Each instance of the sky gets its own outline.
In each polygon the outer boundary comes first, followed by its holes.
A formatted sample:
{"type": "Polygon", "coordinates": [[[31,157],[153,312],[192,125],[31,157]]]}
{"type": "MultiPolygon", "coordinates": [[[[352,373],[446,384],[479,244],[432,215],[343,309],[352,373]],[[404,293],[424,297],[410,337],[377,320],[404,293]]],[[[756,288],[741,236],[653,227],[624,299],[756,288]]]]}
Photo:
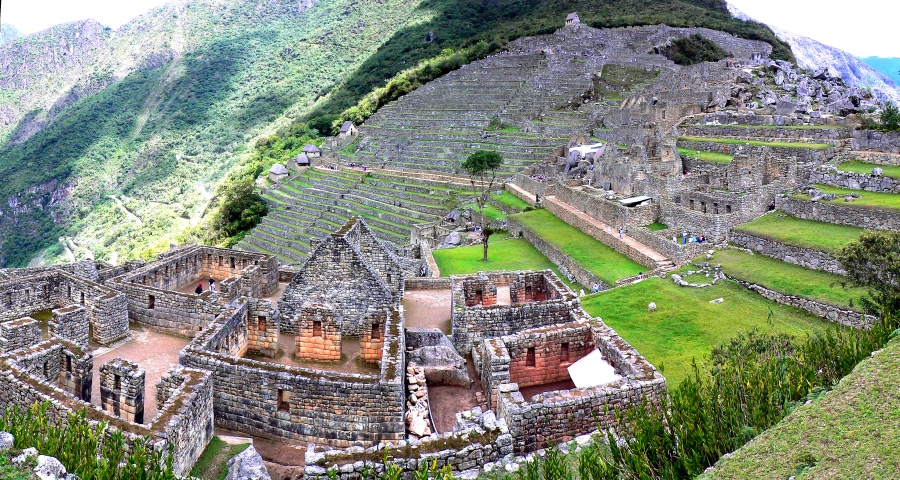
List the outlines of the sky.
{"type": "MultiPolygon", "coordinates": [[[[731,0],[732,4],[755,19],[845,50],[858,56],[900,57],[900,37],[897,26],[900,21],[900,0],[736,0],[731,0]]],[[[167,0],[3,0],[0,12],[0,21],[11,24],[24,33],[33,33],[56,24],[89,18],[93,18],[105,25],[116,28],[156,6],[163,4],[167,0]]]]}

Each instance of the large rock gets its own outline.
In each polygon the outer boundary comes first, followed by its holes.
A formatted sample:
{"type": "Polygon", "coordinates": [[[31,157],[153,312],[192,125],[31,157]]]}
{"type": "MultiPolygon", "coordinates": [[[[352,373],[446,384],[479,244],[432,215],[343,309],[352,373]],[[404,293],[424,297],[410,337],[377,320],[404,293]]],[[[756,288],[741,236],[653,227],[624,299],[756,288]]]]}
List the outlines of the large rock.
{"type": "Polygon", "coordinates": [[[43,455],[39,455],[37,459],[37,465],[34,470],[35,475],[42,480],[59,480],[66,477],[66,469],[57,458],[43,455]]]}
{"type": "Polygon", "coordinates": [[[245,450],[231,459],[227,462],[228,472],[225,480],[272,480],[261,457],[252,445],[245,450]]]}
{"type": "Polygon", "coordinates": [[[790,115],[794,113],[797,109],[797,103],[790,100],[784,99],[778,99],[775,106],[775,115],[790,115]]]}
{"type": "Polygon", "coordinates": [[[454,231],[449,234],[445,239],[444,244],[454,246],[458,246],[461,242],[461,236],[459,232],[454,231]]]}
{"type": "Polygon", "coordinates": [[[7,450],[13,447],[14,439],[13,435],[7,432],[0,432],[0,452],[7,450]]]}
{"type": "Polygon", "coordinates": [[[469,387],[470,381],[465,360],[451,345],[429,345],[415,349],[407,354],[407,359],[410,364],[416,364],[424,369],[426,379],[429,385],[455,385],[469,387]]]}

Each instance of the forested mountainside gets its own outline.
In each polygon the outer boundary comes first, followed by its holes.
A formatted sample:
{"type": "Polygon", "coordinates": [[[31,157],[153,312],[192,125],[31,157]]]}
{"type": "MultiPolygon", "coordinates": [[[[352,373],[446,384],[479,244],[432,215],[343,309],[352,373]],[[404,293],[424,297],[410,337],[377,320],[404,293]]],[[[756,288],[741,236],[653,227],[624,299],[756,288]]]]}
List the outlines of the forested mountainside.
{"type": "Polygon", "coordinates": [[[286,129],[293,123],[315,117],[324,125],[373,89],[417,62],[484,41],[480,52],[490,52],[519,36],[550,32],[562,26],[564,15],[577,10],[585,24],[600,27],[665,23],[675,26],[703,26],[773,43],[775,57],[793,59],[790,51],[767,27],[734,19],[721,0],[616,0],[602,3],[571,0],[374,0],[299,0],[180,0],[161,6],[114,31],[90,20],[61,25],[0,45],[0,179],[0,266],[24,265],[40,254],[39,261],[52,261],[67,255],[88,255],[111,261],[150,256],[167,247],[187,227],[201,225],[216,184],[236,166],[250,158],[258,139],[286,129]]]}

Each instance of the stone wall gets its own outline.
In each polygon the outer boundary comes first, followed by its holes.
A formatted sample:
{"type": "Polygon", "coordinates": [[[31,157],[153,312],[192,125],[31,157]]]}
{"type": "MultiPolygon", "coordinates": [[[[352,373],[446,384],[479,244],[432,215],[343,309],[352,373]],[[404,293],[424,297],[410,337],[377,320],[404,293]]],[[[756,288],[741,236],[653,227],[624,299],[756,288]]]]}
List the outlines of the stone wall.
{"type": "Polygon", "coordinates": [[[145,371],[135,363],[121,358],[115,358],[101,365],[99,377],[101,400],[101,405],[103,409],[116,416],[125,420],[136,423],[144,423],[145,371]]]}
{"type": "Polygon", "coordinates": [[[802,297],[786,294],[764,287],[760,285],[731,278],[743,286],[774,302],[800,308],[835,323],[856,328],[868,328],[876,321],[876,317],[802,297]]]}
{"type": "Polygon", "coordinates": [[[881,209],[862,206],[835,204],[824,202],[817,202],[789,196],[777,196],[775,202],[775,208],[795,217],[822,222],[854,226],[871,229],[894,230],[900,229],[900,210],[881,209]]]}
{"type": "Polygon", "coordinates": [[[450,277],[440,277],[436,278],[432,277],[410,277],[405,279],[404,284],[405,282],[404,290],[442,290],[451,288],[450,277]]]}
{"type": "Polygon", "coordinates": [[[549,287],[557,291],[550,300],[506,305],[481,305],[467,306],[463,291],[464,282],[478,277],[471,275],[450,276],[452,284],[451,317],[452,341],[458,352],[465,356],[484,339],[506,335],[529,328],[566,323],[570,320],[570,312],[574,305],[578,305],[578,299],[550,270],[541,272],[547,279],[549,287]]]}
{"type": "Polygon", "coordinates": [[[569,379],[568,367],[594,350],[593,336],[589,326],[585,324],[566,324],[556,326],[527,330],[515,335],[501,337],[510,359],[509,382],[516,383],[521,387],[547,384],[569,379]]]}
{"type": "Polygon", "coordinates": [[[836,128],[825,126],[820,129],[806,129],[790,128],[786,126],[770,125],[765,128],[730,125],[683,125],[679,127],[679,134],[684,136],[705,137],[727,137],[748,140],[779,141],[802,141],[810,143],[835,143],[846,138],[849,132],[847,128],[836,128]]]}
{"type": "Polygon", "coordinates": [[[750,221],[761,212],[756,212],[721,214],[704,213],[670,202],[662,201],[660,212],[660,221],[666,225],[680,237],[682,229],[695,234],[702,234],[711,242],[718,242],[727,238],[728,233],[733,226],[750,221]]]}
{"type": "Polygon", "coordinates": [[[852,137],[851,145],[853,150],[881,152],[897,154],[900,153],[900,132],[883,132],[875,130],[856,130],[852,132],[852,137]]]}
{"type": "MultiPolygon", "coordinates": [[[[646,203],[633,207],[628,207],[617,202],[605,199],[595,195],[560,184],[554,187],[553,192],[554,197],[591,217],[615,228],[624,227],[646,226],[657,221],[659,217],[659,206],[655,203],[646,203]]],[[[550,205],[544,205],[549,209],[550,205]]]]}
{"type": "Polygon", "coordinates": [[[384,347],[385,339],[388,334],[386,330],[389,322],[389,317],[391,314],[391,309],[383,306],[377,307],[374,306],[369,308],[364,320],[360,340],[360,358],[363,362],[373,364],[381,361],[384,347]]]}
{"type": "Polygon", "coordinates": [[[87,347],[89,342],[90,330],[89,320],[88,320],[85,309],[79,305],[70,305],[65,307],[52,310],[52,317],[48,325],[50,335],[71,341],[83,347],[87,347]]]}
{"type": "Polygon", "coordinates": [[[296,320],[296,358],[317,361],[339,361],[341,357],[342,323],[340,316],[336,316],[333,305],[308,302],[302,306],[301,311],[296,320]]]}
{"type": "Polygon", "coordinates": [[[10,321],[4,323],[0,323],[0,353],[10,352],[16,350],[33,346],[41,342],[42,336],[38,321],[29,317],[19,319],[10,321]]]}
{"type": "Polygon", "coordinates": [[[403,357],[406,349],[402,329],[403,323],[401,310],[391,309],[387,320],[380,374],[372,375],[338,373],[280,365],[242,358],[217,350],[217,343],[226,331],[240,329],[239,325],[247,322],[248,303],[242,298],[234,307],[229,307],[181,352],[180,364],[214,372],[214,404],[216,424],[221,427],[267,438],[286,439],[304,442],[315,442],[344,447],[353,445],[368,446],[383,441],[397,442],[405,437],[404,418],[403,357]]]}
{"type": "Polygon", "coordinates": [[[515,237],[522,237],[529,241],[531,244],[561,269],[571,273],[573,279],[582,285],[588,285],[599,284],[603,290],[611,287],[575,262],[556,247],[542,239],[539,235],[512,218],[507,218],[508,223],[507,228],[511,235],[515,237]]]}
{"type": "Polygon", "coordinates": [[[251,301],[248,314],[248,336],[247,351],[256,354],[272,358],[277,354],[280,318],[280,312],[272,302],[262,300],[257,301],[251,301]]]}
{"type": "Polygon", "coordinates": [[[820,270],[839,275],[846,275],[846,273],[838,262],[828,253],[785,244],[732,229],[729,240],[739,246],[750,249],[766,256],[797,265],[816,270],[820,270]]]}
{"type": "Polygon", "coordinates": [[[809,178],[809,183],[822,184],[857,190],[888,193],[900,193],[900,179],[878,175],[856,173],[824,168],[818,168],[811,170],[809,178]]]}
{"type": "MultiPolygon", "coordinates": [[[[808,148],[774,147],[768,147],[776,157],[788,159],[794,159],[793,163],[810,163],[821,164],[831,160],[841,153],[841,148],[838,146],[833,146],[827,149],[819,150],[808,148]]],[[[678,141],[678,146],[683,148],[701,151],[737,155],[744,153],[743,151],[756,148],[745,145],[736,145],[727,143],[695,141],[678,141]]]]}

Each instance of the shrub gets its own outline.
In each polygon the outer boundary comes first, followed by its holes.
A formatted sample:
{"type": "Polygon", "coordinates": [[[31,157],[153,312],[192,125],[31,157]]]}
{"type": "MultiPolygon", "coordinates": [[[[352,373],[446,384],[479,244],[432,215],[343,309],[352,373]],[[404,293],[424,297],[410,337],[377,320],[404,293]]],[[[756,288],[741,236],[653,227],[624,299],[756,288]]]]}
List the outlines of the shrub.
{"type": "Polygon", "coordinates": [[[675,63],[679,65],[687,66],[705,62],[716,62],[732,55],[722,49],[714,42],[699,34],[693,34],[693,35],[672,41],[670,45],[663,49],[663,54],[675,63]]]}
{"type": "Polygon", "coordinates": [[[900,110],[892,101],[887,101],[880,117],[880,126],[883,130],[890,131],[895,131],[900,130],[900,110]]]}

